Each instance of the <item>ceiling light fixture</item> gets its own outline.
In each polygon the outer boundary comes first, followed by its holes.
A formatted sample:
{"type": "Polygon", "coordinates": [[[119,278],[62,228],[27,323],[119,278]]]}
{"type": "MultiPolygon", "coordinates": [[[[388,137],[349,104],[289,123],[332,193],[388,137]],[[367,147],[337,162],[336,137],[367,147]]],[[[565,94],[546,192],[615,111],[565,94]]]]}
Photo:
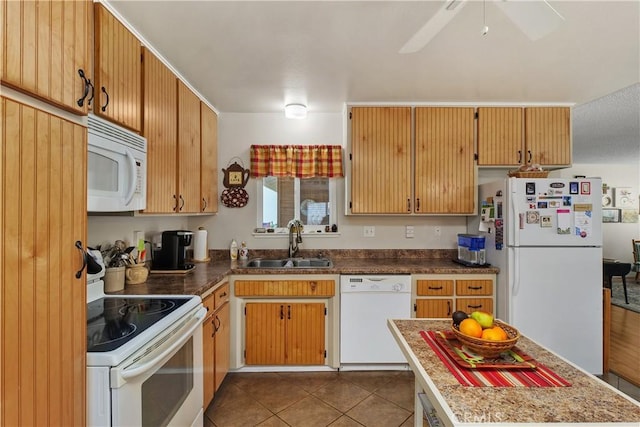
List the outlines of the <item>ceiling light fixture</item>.
{"type": "Polygon", "coordinates": [[[287,104],[285,107],[285,118],[300,119],[306,118],[307,114],[307,109],[306,105],[300,104],[287,104]]]}

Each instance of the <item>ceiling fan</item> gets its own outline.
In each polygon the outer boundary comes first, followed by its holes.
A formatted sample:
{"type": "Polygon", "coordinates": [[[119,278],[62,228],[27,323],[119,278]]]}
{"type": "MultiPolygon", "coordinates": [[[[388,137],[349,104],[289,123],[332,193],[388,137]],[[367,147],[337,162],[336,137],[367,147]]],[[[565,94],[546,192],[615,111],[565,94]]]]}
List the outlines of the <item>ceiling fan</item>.
{"type": "MultiPolygon", "coordinates": [[[[494,0],[493,3],[532,41],[538,40],[553,31],[564,21],[564,17],[551,6],[547,0],[494,0]]],[[[413,53],[419,51],[425,46],[445,27],[466,4],[468,0],[446,0],[434,16],[429,19],[407,42],[399,51],[399,53],[413,53]]],[[[483,35],[487,33],[488,28],[485,24],[482,30],[483,35]]]]}

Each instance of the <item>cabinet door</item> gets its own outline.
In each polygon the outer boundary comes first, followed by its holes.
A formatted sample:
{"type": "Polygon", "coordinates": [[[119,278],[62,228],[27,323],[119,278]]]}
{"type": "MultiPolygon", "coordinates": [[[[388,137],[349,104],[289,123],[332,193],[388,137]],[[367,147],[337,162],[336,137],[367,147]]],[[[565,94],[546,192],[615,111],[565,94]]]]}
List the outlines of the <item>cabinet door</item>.
{"type": "Polygon", "coordinates": [[[484,311],[489,313],[493,313],[493,302],[492,298],[456,298],[456,310],[464,311],[469,314],[474,311],[484,311]]]}
{"type": "Polygon", "coordinates": [[[416,299],[416,318],[450,318],[453,312],[453,299],[416,299]]]}
{"type": "Polygon", "coordinates": [[[160,60],[149,51],[145,49],[143,53],[144,109],[144,119],[143,134],[147,139],[147,205],[144,213],[173,213],[178,206],[177,189],[177,77],[160,60]]]}
{"type": "Polygon", "coordinates": [[[229,370],[230,362],[230,304],[226,303],[214,314],[215,342],[215,390],[217,391],[229,370]]]}
{"type": "Polygon", "coordinates": [[[178,80],[178,199],[178,213],[196,213],[201,212],[200,179],[201,164],[200,159],[201,142],[200,129],[200,100],[182,81],[178,80]]]}
{"type": "Polygon", "coordinates": [[[282,365],[285,361],[285,303],[247,303],[245,307],[245,363],[248,365],[282,365]]]}
{"type": "Polygon", "coordinates": [[[99,3],[95,3],[95,35],[94,39],[95,51],[95,97],[93,112],[137,132],[141,130],[142,85],[141,60],[141,45],[139,40],[103,6],[99,3]]]}
{"type": "Polygon", "coordinates": [[[477,125],[478,161],[478,166],[516,166],[524,162],[526,158],[523,152],[523,109],[519,107],[481,107],[477,109],[478,117],[477,125]]]}
{"type": "Polygon", "coordinates": [[[0,166],[0,225],[0,256],[2,297],[0,301],[0,325],[1,335],[0,356],[1,386],[0,424],[8,426],[27,425],[85,425],[86,319],[86,275],[75,278],[82,265],[82,254],[75,246],[77,241],[86,242],[86,169],[87,128],[5,98],[0,98],[1,133],[3,150],[0,166]]]}
{"type": "Polygon", "coordinates": [[[87,106],[89,93],[85,97],[85,89],[89,90],[79,72],[83,73],[87,79],[91,79],[91,52],[90,43],[91,37],[92,2],[88,0],[78,1],[2,1],[2,45],[3,49],[1,73],[2,83],[77,114],[85,115],[88,110],[87,106]]]}
{"type": "Polygon", "coordinates": [[[411,181],[412,177],[411,158],[411,107],[352,107],[351,115],[351,213],[356,214],[378,213],[399,214],[411,213],[411,181]]]}
{"type": "Polygon", "coordinates": [[[215,388],[215,326],[214,328],[215,319],[213,315],[206,318],[203,323],[203,406],[206,410],[214,396],[215,388]]]}
{"type": "Polygon", "coordinates": [[[201,102],[201,195],[201,212],[214,213],[218,211],[218,207],[217,188],[218,184],[217,153],[217,114],[205,104],[201,102]]]}
{"type": "Polygon", "coordinates": [[[286,339],[286,363],[294,365],[320,365],[324,364],[325,336],[325,303],[288,303],[286,306],[286,316],[287,320],[286,325],[287,332],[286,339]]]}
{"type": "Polygon", "coordinates": [[[570,116],[570,111],[569,107],[530,107],[525,109],[525,127],[526,163],[531,163],[543,165],[571,165],[570,116]]]}
{"type": "Polygon", "coordinates": [[[416,107],[415,115],[415,212],[429,214],[471,214],[475,212],[476,189],[476,171],[474,157],[474,108],[444,107],[416,107]]]}

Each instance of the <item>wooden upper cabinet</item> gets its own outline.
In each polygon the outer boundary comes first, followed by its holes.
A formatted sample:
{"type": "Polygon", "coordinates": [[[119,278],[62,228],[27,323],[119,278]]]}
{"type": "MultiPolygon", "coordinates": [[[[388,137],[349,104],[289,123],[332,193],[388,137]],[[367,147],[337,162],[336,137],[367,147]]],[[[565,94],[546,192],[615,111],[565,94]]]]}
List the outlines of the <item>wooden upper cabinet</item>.
{"type": "Polygon", "coordinates": [[[95,3],[95,35],[94,39],[95,57],[95,97],[93,103],[93,112],[98,115],[138,132],[142,130],[142,72],[141,57],[142,47],[140,41],[100,3],[95,3]]]}
{"type": "Polygon", "coordinates": [[[217,152],[217,114],[205,104],[201,102],[201,201],[201,212],[214,213],[218,211],[218,206],[217,189],[218,185],[217,152]]]}
{"type": "Polygon", "coordinates": [[[352,107],[351,115],[351,213],[358,214],[380,213],[393,214],[405,214],[411,212],[411,185],[412,179],[411,156],[411,107],[352,107]]]}
{"type": "Polygon", "coordinates": [[[82,252],[74,245],[86,242],[87,170],[87,128],[29,106],[0,97],[0,133],[3,144],[3,153],[0,159],[0,256],[2,297],[0,301],[0,370],[2,377],[0,384],[0,425],[7,426],[47,425],[74,426],[86,425],[85,406],[86,376],[86,275],[75,276],[82,267],[82,252]]]}
{"type": "Polygon", "coordinates": [[[477,134],[478,142],[478,166],[517,166],[523,164],[538,164],[544,166],[569,166],[571,162],[570,111],[569,107],[479,107],[478,112],[477,134]]]}
{"type": "Polygon", "coordinates": [[[196,213],[201,212],[201,192],[200,185],[201,155],[200,100],[182,81],[178,80],[178,207],[177,213],[196,213]]]}
{"type": "Polygon", "coordinates": [[[478,111],[477,131],[478,149],[478,166],[484,166],[495,165],[516,166],[522,163],[525,158],[523,139],[523,112],[521,107],[479,107],[478,111]]]}
{"type": "Polygon", "coordinates": [[[525,141],[527,153],[527,157],[524,162],[545,165],[558,165],[567,166],[571,164],[570,107],[528,107],[524,109],[525,121],[525,141]]]}
{"type": "Polygon", "coordinates": [[[170,69],[148,50],[143,49],[144,115],[143,135],[147,140],[147,204],[144,213],[175,213],[177,208],[177,140],[178,136],[177,123],[177,97],[177,78],[170,69]]]}
{"type": "Polygon", "coordinates": [[[415,107],[415,212],[427,214],[475,214],[476,180],[474,144],[474,109],[465,107],[415,107]]]}
{"type": "Polygon", "coordinates": [[[2,47],[3,51],[0,71],[2,84],[31,95],[51,104],[80,115],[87,115],[90,90],[87,82],[91,78],[91,60],[92,2],[88,0],[70,1],[39,1],[1,1],[2,47]]]}

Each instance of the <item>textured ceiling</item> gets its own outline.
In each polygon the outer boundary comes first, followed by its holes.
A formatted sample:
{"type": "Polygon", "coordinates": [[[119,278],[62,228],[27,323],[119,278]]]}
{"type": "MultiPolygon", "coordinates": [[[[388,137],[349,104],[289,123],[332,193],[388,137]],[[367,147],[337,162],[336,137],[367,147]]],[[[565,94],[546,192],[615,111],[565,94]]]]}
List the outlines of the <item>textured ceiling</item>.
{"type": "Polygon", "coordinates": [[[340,112],[348,102],[560,103],[581,105],[576,111],[574,133],[575,161],[601,160],[615,154],[629,162],[628,152],[636,153],[639,144],[637,119],[640,112],[635,92],[619,91],[640,82],[640,1],[549,1],[566,19],[556,31],[533,43],[490,1],[486,1],[486,22],[490,31],[483,37],[483,1],[471,1],[418,53],[402,55],[397,51],[443,5],[443,1],[129,1],[111,0],[109,6],[126,21],[202,95],[220,112],[280,112],[286,102],[307,103],[310,112],[340,112]],[[603,139],[615,148],[602,151],[603,139]]]}

